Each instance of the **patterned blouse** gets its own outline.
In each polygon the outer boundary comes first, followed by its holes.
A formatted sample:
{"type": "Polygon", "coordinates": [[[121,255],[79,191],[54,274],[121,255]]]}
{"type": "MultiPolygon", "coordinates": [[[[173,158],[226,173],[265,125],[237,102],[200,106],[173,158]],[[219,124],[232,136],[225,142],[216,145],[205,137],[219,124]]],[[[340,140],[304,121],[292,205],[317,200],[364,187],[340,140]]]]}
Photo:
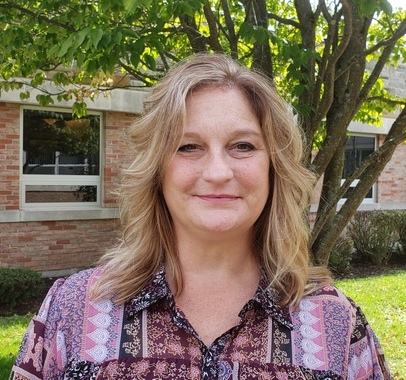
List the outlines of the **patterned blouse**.
{"type": "Polygon", "coordinates": [[[364,379],[391,379],[379,343],[359,308],[336,288],[330,286],[302,299],[299,307],[282,309],[277,306],[278,295],[276,291],[267,288],[263,277],[255,295],[241,310],[239,324],[218,337],[210,347],[205,346],[184,315],[176,306],[162,269],[142,292],[123,305],[114,304],[111,300],[92,301],[89,291],[101,272],[100,267],[80,272],[67,279],[57,280],[47,295],[39,312],[30,323],[10,378],[14,380],[30,379],[63,380],[73,379],[94,380],[120,379],[137,380],[145,379],[194,380],[257,380],[364,379]]]}

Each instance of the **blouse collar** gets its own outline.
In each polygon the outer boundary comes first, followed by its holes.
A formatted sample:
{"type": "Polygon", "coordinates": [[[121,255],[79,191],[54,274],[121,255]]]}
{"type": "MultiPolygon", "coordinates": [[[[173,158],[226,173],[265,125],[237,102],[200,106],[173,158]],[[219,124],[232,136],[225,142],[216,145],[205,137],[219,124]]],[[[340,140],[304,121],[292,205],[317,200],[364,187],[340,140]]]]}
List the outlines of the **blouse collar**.
{"type": "MultiPolygon", "coordinates": [[[[240,318],[244,317],[247,312],[254,307],[255,304],[260,306],[268,315],[292,330],[293,326],[288,308],[281,309],[277,302],[280,300],[280,294],[276,289],[267,285],[267,280],[264,274],[262,272],[260,283],[254,296],[244,307],[240,313],[240,318]]],[[[142,310],[147,308],[165,298],[170,300],[174,299],[166,279],[164,266],[163,265],[150,282],[136,295],[129,300],[126,304],[126,311],[129,316],[133,316],[142,310]]]]}

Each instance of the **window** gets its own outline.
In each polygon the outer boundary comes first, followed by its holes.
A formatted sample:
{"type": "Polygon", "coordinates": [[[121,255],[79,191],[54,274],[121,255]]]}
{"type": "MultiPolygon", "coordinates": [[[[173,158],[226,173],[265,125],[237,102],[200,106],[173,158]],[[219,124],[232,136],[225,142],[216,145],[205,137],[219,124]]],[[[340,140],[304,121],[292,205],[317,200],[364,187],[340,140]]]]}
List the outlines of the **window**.
{"type": "Polygon", "coordinates": [[[101,114],[91,114],[79,119],[69,112],[51,109],[47,110],[41,109],[23,108],[22,113],[22,164],[21,171],[22,207],[54,206],[61,207],[67,207],[88,205],[95,206],[100,206],[100,138],[101,114]]]}
{"type": "MultiPolygon", "coordinates": [[[[348,138],[345,147],[345,153],[343,175],[343,179],[346,179],[361,163],[368,155],[374,152],[375,148],[375,137],[365,136],[352,136],[348,138]]],[[[358,178],[352,182],[351,186],[346,193],[343,198],[347,198],[348,196],[359,181],[358,178]]],[[[370,200],[370,201],[374,199],[374,187],[373,185],[364,200],[370,200]]]]}

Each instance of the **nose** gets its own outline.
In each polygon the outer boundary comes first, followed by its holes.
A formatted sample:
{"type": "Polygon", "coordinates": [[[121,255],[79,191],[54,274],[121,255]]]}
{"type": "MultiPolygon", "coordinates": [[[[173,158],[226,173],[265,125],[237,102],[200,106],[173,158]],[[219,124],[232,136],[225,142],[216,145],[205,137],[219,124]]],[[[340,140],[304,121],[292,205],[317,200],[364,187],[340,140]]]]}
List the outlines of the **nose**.
{"type": "Polygon", "coordinates": [[[206,156],[202,176],[206,181],[215,182],[224,182],[228,181],[233,178],[234,174],[231,164],[230,160],[231,158],[225,153],[227,152],[219,151],[217,152],[209,152],[206,156]]]}

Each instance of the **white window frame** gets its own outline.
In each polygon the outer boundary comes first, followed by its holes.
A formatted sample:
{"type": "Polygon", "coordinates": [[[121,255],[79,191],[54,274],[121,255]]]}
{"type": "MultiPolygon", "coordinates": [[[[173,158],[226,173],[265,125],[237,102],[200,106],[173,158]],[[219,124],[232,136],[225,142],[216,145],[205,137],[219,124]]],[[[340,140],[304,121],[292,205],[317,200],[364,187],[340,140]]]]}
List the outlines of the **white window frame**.
{"type": "MultiPolygon", "coordinates": [[[[364,198],[362,202],[364,204],[376,203],[377,193],[376,188],[377,190],[377,186],[376,181],[372,186],[372,194],[371,198],[364,198]]],[[[377,146],[378,140],[377,135],[373,134],[353,133],[351,133],[350,137],[365,137],[374,138],[374,152],[377,148],[377,146]]],[[[359,182],[359,179],[356,179],[351,182],[350,188],[356,187],[359,182]]],[[[348,198],[342,198],[339,203],[343,204],[347,199],[348,198]]],[[[344,177],[341,181],[341,185],[343,185],[345,181],[344,177]]],[[[345,165],[345,160],[344,163],[345,165]]]]}
{"type": "Polygon", "coordinates": [[[72,111],[68,108],[25,106],[20,107],[20,108],[20,206],[22,210],[37,209],[64,209],[68,210],[83,209],[92,209],[101,207],[102,191],[102,175],[103,169],[102,161],[103,153],[102,151],[104,136],[103,137],[104,125],[103,113],[95,111],[88,111],[88,115],[96,115],[100,117],[99,163],[99,175],[84,176],[82,175],[36,175],[24,174],[22,171],[22,166],[24,162],[24,152],[23,148],[24,134],[24,110],[28,109],[33,110],[69,113],[72,111]],[[97,198],[96,202],[40,202],[36,203],[30,202],[26,202],[26,194],[27,186],[48,186],[96,186],[97,189],[96,194],[97,198]]]}

